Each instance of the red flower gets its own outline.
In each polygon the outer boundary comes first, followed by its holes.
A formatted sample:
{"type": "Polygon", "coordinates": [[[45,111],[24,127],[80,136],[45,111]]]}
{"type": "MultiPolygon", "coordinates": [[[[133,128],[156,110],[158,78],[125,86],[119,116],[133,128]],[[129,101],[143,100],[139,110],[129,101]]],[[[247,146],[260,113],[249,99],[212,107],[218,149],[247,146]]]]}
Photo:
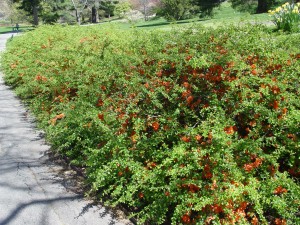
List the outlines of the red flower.
{"type": "Polygon", "coordinates": [[[277,195],[284,194],[282,193],[287,193],[287,189],[283,188],[282,186],[278,186],[274,191],[273,193],[277,195]]]}
{"type": "Polygon", "coordinates": [[[211,205],[211,210],[215,213],[219,213],[223,212],[222,206],[221,206],[217,204],[213,204],[215,205],[211,205]]]}
{"type": "Polygon", "coordinates": [[[271,105],[275,110],[277,110],[279,106],[278,100],[277,102],[275,99],[271,105]]]}
{"type": "Polygon", "coordinates": [[[252,163],[248,164],[245,164],[244,167],[245,171],[249,172],[253,170],[254,168],[252,163]]]}
{"type": "Polygon", "coordinates": [[[187,55],[189,56],[186,56],[185,60],[186,58],[186,61],[190,61],[191,60],[193,56],[191,55],[187,55]]]}
{"type": "Polygon", "coordinates": [[[199,191],[200,189],[197,185],[191,184],[188,185],[189,190],[191,193],[195,193],[199,191]]]}
{"type": "Polygon", "coordinates": [[[190,138],[186,136],[183,136],[182,138],[181,136],[181,140],[185,142],[190,142],[190,138]]]}
{"type": "Polygon", "coordinates": [[[251,71],[252,75],[257,75],[258,73],[256,69],[254,69],[251,71]]]}
{"type": "Polygon", "coordinates": [[[285,219],[276,218],[274,222],[275,224],[276,225],[286,225],[287,224],[285,219]]]}
{"type": "Polygon", "coordinates": [[[260,166],[261,165],[263,160],[259,158],[256,158],[254,163],[253,164],[254,167],[256,168],[260,166]]]}
{"type": "Polygon", "coordinates": [[[183,86],[188,89],[190,86],[191,85],[187,82],[183,82],[183,86]]]}
{"type": "Polygon", "coordinates": [[[144,195],[141,191],[138,195],[139,198],[142,199],[144,198],[144,195]]]}
{"type": "Polygon", "coordinates": [[[256,122],[257,121],[253,120],[249,122],[249,125],[252,127],[256,126],[256,122]]]}
{"type": "Polygon", "coordinates": [[[189,106],[193,101],[194,97],[193,96],[189,96],[186,100],[189,106]]]}
{"type": "Polygon", "coordinates": [[[182,98],[186,98],[191,95],[191,92],[189,91],[185,91],[183,92],[182,93],[182,98]]]}
{"type": "Polygon", "coordinates": [[[259,223],[259,221],[257,217],[253,217],[251,221],[251,224],[254,225],[258,225],[259,223]]]}
{"type": "Polygon", "coordinates": [[[103,105],[103,103],[102,99],[99,98],[96,105],[97,106],[99,107],[103,105]]]}
{"type": "Polygon", "coordinates": [[[277,86],[273,86],[271,89],[273,93],[273,94],[277,94],[280,93],[280,88],[277,86]]]}
{"type": "Polygon", "coordinates": [[[236,131],[236,127],[234,126],[228,126],[230,127],[225,127],[224,130],[227,134],[231,135],[232,134],[236,131]]]}
{"type": "Polygon", "coordinates": [[[123,174],[123,172],[119,171],[118,174],[119,177],[120,175],[120,178],[123,174]]]}
{"type": "Polygon", "coordinates": [[[102,121],[104,121],[104,115],[99,113],[98,114],[98,118],[102,121]]]}
{"type": "Polygon", "coordinates": [[[195,138],[199,143],[201,141],[203,137],[202,136],[198,134],[198,135],[195,136],[195,138]]]}
{"type": "Polygon", "coordinates": [[[162,74],[162,70],[161,70],[157,72],[156,71],[156,75],[159,77],[161,77],[163,73],[162,74]]]}
{"type": "Polygon", "coordinates": [[[188,214],[184,214],[181,218],[182,222],[185,224],[189,224],[191,221],[190,216],[188,214]]]}
{"type": "Polygon", "coordinates": [[[283,108],[282,111],[283,115],[286,115],[287,111],[288,111],[287,108],[283,108]]]}
{"type": "Polygon", "coordinates": [[[158,131],[160,126],[158,122],[156,121],[152,123],[152,127],[154,131],[158,131]]]}

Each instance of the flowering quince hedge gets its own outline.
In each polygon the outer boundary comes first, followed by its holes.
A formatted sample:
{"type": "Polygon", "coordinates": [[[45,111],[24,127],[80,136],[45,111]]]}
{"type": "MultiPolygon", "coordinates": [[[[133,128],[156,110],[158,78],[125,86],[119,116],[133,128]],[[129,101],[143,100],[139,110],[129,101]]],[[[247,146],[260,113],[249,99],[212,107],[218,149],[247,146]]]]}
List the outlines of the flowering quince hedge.
{"type": "Polygon", "coordinates": [[[2,59],[6,82],[14,87],[18,95],[26,101],[47,135],[48,140],[58,152],[70,158],[73,163],[86,168],[88,181],[91,185],[91,191],[114,205],[125,205],[140,224],[300,224],[300,189],[299,184],[300,166],[300,100],[300,56],[299,35],[270,34],[261,26],[230,27],[214,29],[194,27],[183,30],[157,31],[120,30],[102,27],[73,27],[47,26],[15,38],[9,45],[2,59]]]}

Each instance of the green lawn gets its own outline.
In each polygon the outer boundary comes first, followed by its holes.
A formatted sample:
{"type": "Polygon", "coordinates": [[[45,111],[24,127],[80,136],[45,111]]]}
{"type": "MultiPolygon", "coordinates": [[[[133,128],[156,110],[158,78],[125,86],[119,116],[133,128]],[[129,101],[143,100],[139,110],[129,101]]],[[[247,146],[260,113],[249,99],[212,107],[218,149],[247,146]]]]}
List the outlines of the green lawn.
{"type": "MultiPolygon", "coordinates": [[[[126,22],[126,20],[113,19],[113,18],[109,21],[104,21],[99,25],[101,26],[109,24],[112,26],[122,29],[138,28],[139,29],[171,29],[177,27],[190,26],[194,24],[200,24],[206,27],[215,27],[233,24],[256,23],[264,24],[270,27],[275,27],[271,20],[271,17],[267,13],[261,14],[251,14],[244,12],[240,12],[232,8],[230,3],[224,2],[221,6],[215,9],[212,18],[201,18],[197,17],[190,19],[178,21],[170,22],[163,18],[154,18],[148,21],[141,19],[137,21],[130,22],[126,22]]],[[[0,27],[0,34],[3,33],[12,32],[12,26],[6,26],[0,27]]],[[[32,27],[26,26],[21,26],[20,31],[32,29],[32,27]]]]}
{"type": "Polygon", "coordinates": [[[268,26],[273,27],[274,25],[271,20],[271,17],[267,13],[261,14],[251,14],[244,12],[240,12],[236,10],[231,7],[230,3],[225,2],[219,7],[214,10],[213,18],[203,18],[201,19],[197,17],[192,19],[170,22],[163,18],[155,18],[149,21],[145,21],[141,19],[141,20],[129,23],[130,22],[121,22],[117,21],[109,22],[114,24],[118,27],[124,29],[128,29],[133,27],[137,28],[148,29],[170,29],[174,27],[183,26],[188,26],[194,24],[201,24],[206,27],[216,27],[228,24],[254,23],[264,24],[268,26]]]}
{"type": "MultiPolygon", "coordinates": [[[[13,32],[13,26],[2,26],[4,27],[0,27],[0,34],[8,33],[13,32]]],[[[31,30],[34,28],[30,26],[21,26],[20,25],[19,32],[29,31],[27,30],[31,30]]],[[[16,32],[15,30],[14,32],[16,32]]]]}

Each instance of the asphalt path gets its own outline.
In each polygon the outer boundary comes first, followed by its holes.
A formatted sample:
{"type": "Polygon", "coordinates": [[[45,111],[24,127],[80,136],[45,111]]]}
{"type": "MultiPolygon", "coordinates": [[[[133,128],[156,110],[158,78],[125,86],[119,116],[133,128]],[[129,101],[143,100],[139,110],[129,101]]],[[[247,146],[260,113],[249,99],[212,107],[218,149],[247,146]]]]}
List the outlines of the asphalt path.
{"type": "MultiPolygon", "coordinates": [[[[47,153],[50,147],[46,144],[41,131],[37,130],[26,109],[10,88],[6,86],[3,80],[3,75],[0,70],[0,225],[77,225],[119,225],[130,224],[130,222],[115,212],[93,202],[83,198],[83,194],[74,192],[75,181],[72,183],[74,172],[64,170],[64,168],[51,161],[47,153]]],[[[6,41],[13,36],[11,34],[0,34],[0,52],[4,50],[6,41]]]]}

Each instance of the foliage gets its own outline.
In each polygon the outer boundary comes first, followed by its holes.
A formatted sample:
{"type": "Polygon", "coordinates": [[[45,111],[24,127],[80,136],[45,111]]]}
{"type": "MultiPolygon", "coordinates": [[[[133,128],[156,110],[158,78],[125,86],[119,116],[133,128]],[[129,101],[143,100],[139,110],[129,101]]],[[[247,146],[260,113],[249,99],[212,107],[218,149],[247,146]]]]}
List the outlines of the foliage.
{"type": "Polygon", "coordinates": [[[211,1],[203,0],[186,0],[182,1],[176,0],[162,0],[161,3],[160,7],[158,9],[158,15],[163,16],[167,19],[170,20],[181,20],[191,18],[200,15],[200,17],[211,16],[212,16],[213,12],[213,9],[219,6],[223,2],[225,1],[221,0],[209,0],[211,1]]]}
{"type": "Polygon", "coordinates": [[[41,7],[43,8],[42,17],[44,23],[47,24],[52,24],[56,23],[59,18],[58,10],[52,5],[47,2],[42,2],[41,7]]]}
{"type": "Polygon", "coordinates": [[[242,0],[230,0],[231,3],[233,8],[243,12],[255,13],[256,11],[257,5],[257,1],[249,0],[248,1],[242,0]]]}
{"type": "Polygon", "coordinates": [[[2,59],[6,82],[16,88],[16,93],[28,103],[47,134],[48,141],[61,153],[69,157],[73,163],[86,167],[88,180],[92,185],[92,191],[103,197],[109,195],[109,203],[126,205],[142,225],[146,221],[150,224],[266,224],[299,224],[300,175],[299,128],[300,124],[299,79],[300,64],[299,35],[279,36],[266,32],[263,27],[250,25],[245,27],[229,27],[208,30],[202,27],[192,27],[186,30],[175,30],[167,32],[157,31],[148,32],[135,30],[123,31],[102,27],[43,27],[14,39],[9,45],[2,59]]]}
{"type": "Polygon", "coordinates": [[[30,19],[25,11],[20,9],[20,3],[13,3],[15,4],[10,4],[9,13],[8,19],[9,19],[11,23],[18,23],[28,21],[30,21],[30,19]]]}
{"type": "Polygon", "coordinates": [[[20,3],[19,9],[23,10],[28,13],[28,15],[33,15],[31,23],[36,26],[39,24],[39,17],[38,19],[39,12],[39,8],[41,5],[42,1],[40,0],[13,0],[13,2],[20,3]]]}
{"type": "Polygon", "coordinates": [[[191,13],[193,9],[193,6],[191,0],[162,0],[160,9],[159,10],[159,15],[163,16],[168,20],[180,20],[188,18],[191,13]]]}
{"type": "Polygon", "coordinates": [[[193,0],[193,3],[198,6],[201,13],[200,15],[203,16],[208,16],[212,15],[213,10],[214,8],[219,6],[224,0],[193,0]]]}
{"type": "Polygon", "coordinates": [[[61,18],[68,18],[68,21],[70,16],[69,15],[68,10],[70,10],[70,3],[64,0],[49,0],[45,1],[37,0],[12,0],[10,1],[14,3],[13,6],[18,6],[16,7],[20,10],[15,10],[14,14],[15,13],[19,13],[26,12],[28,16],[33,16],[29,21],[35,25],[39,25],[39,19],[42,19],[43,23],[46,24],[51,24],[55,23],[61,18]]]}
{"type": "Polygon", "coordinates": [[[295,3],[289,4],[291,3],[287,2],[286,3],[279,7],[274,10],[270,10],[269,12],[272,17],[273,15],[273,21],[277,27],[278,30],[289,31],[300,31],[300,3],[295,4],[295,3]]]}
{"type": "Polygon", "coordinates": [[[104,16],[110,17],[114,15],[114,11],[116,6],[118,3],[118,1],[113,1],[107,0],[109,1],[105,0],[107,1],[102,1],[101,0],[99,9],[104,11],[104,16]]]}
{"type": "Polygon", "coordinates": [[[75,23],[76,19],[73,14],[73,8],[72,1],[71,0],[65,1],[67,0],[58,0],[52,1],[54,0],[50,0],[42,2],[40,9],[41,7],[41,15],[40,15],[42,19],[44,24],[52,24],[58,22],[66,23],[71,24],[75,23]]]}
{"type": "Polygon", "coordinates": [[[149,16],[150,16],[154,15],[156,10],[158,9],[160,4],[160,0],[131,0],[132,8],[138,10],[144,14],[144,20],[147,21],[149,20],[149,16]]]}
{"type": "Polygon", "coordinates": [[[6,19],[11,13],[11,4],[6,0],[4,0],[0,2],[0,18],[2,19],[6,19]]]}
{"type": "Polygon", "coordinates": [[[120,18],[124,17],[126,12],[130,11],[131,7],[131,5],[126,1],[122,2],[119,2],[119,3],[115,5],[114,9],[114,13],[120,18]]]}
{"type": "Polygon", "coordinates": [[[246,11],[252,13],[262,13],[267,12],[267,10],[271,8],[275,5],[282,2],[282,0],[228,0],[232,3],[232,7],[238,10],[242,11],[246,11]]]}

